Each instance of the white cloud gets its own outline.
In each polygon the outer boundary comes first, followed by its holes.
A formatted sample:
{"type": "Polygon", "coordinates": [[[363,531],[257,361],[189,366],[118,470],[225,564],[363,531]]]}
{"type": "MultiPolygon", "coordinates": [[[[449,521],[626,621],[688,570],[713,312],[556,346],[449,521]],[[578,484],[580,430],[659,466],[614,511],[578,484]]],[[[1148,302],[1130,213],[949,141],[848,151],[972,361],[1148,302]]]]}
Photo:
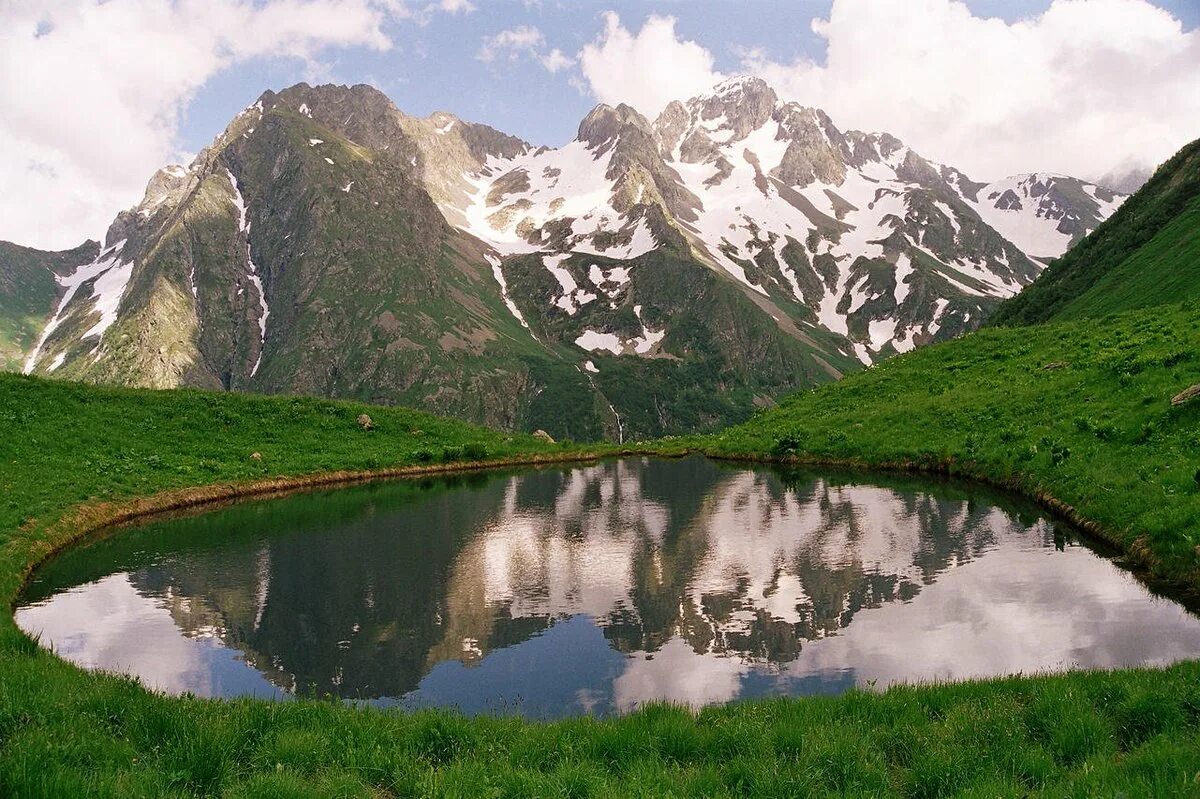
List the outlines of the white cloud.
{"type": "Polygon", "coordinates": [[[535,60],[552,74],[571,67],[576,63],[575,59],[556,48],[547,51],[545,36],[535,27],[522,25],[483,38],[477,59],[489,63],[502,59],[516,61],[525,55],[535,60]]]}
{"type": "Polygon", "coordinates": [[[696,42],[681,40],[676,34],[674,17],[650,16],[636,35],[624,27],[615,11],[605,13],[605,26],[598,39],[582,48],[579,59],[584,77],[598,100],[613,105],[624,102],[653,118],[671,100],[689,98],[710,89],[722,76],[715,70],[712,54],[696,42]]]}
{"type": "Polygon", "coordinates": [[[744,66],[770,81],[783,96],[826,109],[839,126],[890,131],[930,158],[953,164],[982,179],[994,179],[1019,171],[1048,170],[1094,178],[1121,164],[1156,165],[1200,134],[1200,33],[1184,31],[1180,22],[1145,0],[1056,0],[1045,13],[1013,24],[974,16],[963,3],[952,0],[835,0],[828,19],[814,21],[814,30],[828,42],[826,63],[773,63],[754,52],[745,54],[744,66]]]}
{"type": "MultiPolygon", "coordinates": [[[[814,20],[813,29],[828,42],[825,62],[774,63],[758,48],[733,48],[745,70],[766,78],[784,98],[825,109],[840,127],[892,132],[929,158],[956,165],[979,179],[994,179],[1018,172],[1047,170],[1094,178],[1118,166],[1157,165],[1200,132],[1200,32],[1185,32],[1180,22],[1146,0],[1055,0],[1045,13],[1014,23],[977,17],[959,0],[834,0],[828,20],[814,20]]],[[[652,117],[671,99],[686,99],[709,89],[721,76],[708,49],[677,36],[672,17],[650,17],[635,35],[610,11],[600,36],[579,54],[583,77],[592,96],[610,104],[626,102],[652,117]]]]}
{"type": "MultiPolygon", "coordinates": [[[[0,166],[0,238],[41,247],[67,247],[102,234],[117,211],[138,201],[152,171],[178,157],[177,131],[181,112],[196,90],[218,71],[259,56],[303,59],[310,72],[321,72],[320,54],[330,48],[362,47],[386,51],[392,44],[383,27],[389,18],[404,17],[404,5],[394,0],[204,0],[49,0],[35,4],[0,3],[0,166]]],[[[468,4],[445,0],[439,5],[447,11],[465,11],[468,4]]]]}
{"type": "Polygon", "coordinates": [[[441,0],[433,5],[439,10],[452,14],[461,13],[469,13],[476,10],[476,6],[469,0],[441,0]]]}

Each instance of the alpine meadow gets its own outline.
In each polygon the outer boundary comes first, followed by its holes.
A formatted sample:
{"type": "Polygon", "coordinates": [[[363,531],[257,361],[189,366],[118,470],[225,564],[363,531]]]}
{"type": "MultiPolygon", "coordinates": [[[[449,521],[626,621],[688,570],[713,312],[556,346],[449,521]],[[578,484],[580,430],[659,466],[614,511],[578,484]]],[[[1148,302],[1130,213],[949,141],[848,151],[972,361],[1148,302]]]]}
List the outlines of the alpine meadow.
{"type": "Polygon", "coordinates": [[[1200,139],[1200,13],[1187,0],[971,0],[562,4],[471,0],[67,0],[39,8],[0,8],[0,137],[7,140],[0,255],[0,795],[16,797],[819,796],[1194,796],[1200,793],[1200,139]]]}

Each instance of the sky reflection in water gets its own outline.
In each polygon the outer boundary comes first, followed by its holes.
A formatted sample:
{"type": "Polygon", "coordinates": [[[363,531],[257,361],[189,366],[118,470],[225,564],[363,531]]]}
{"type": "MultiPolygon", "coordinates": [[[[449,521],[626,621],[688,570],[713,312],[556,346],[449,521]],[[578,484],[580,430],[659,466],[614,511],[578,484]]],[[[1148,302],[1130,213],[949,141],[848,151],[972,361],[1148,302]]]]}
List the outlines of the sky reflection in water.
{"type": "Polygon", "coordinates": [[[321,694],[385,704],[457,706],[468,712],[517,712],[536,717],[629,711],[650,699],[700,706],[754,696],[840,692],[853,685],[971,677],[1050,669],[1160,664],[1200,655],[1200,620],[1173,601],[1156,597],[1120,568],[1080,546],[1055,547],[1056,527],[1034,508],[978,487],[887,478],[837,478],[760,468],[719,466],[706,460],[646,461],[637,459],[566,468],[373,485],[238,505],[201,515],[158,522],[71,550],[40,571],[17,612],[18,623],[61,655],[86,667],[130,672],[152,687],[207,696],[321,694]]]}

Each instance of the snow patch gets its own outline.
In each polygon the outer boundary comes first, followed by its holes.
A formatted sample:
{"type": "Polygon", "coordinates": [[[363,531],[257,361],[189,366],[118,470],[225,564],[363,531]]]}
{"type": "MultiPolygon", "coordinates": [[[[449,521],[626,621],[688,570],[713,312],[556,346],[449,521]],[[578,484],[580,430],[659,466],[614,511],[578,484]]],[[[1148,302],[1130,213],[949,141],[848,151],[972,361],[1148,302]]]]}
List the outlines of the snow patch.
{"type": "Polygon", "coordinates": [[[620,355],[623,350],[622,342],[616,334],[596,331],[588,329],[575,339],[574,343],[583,349],[592,352],[603,350],[610,352],[615,355],[620,355]]]}
{"type": "Polygon", "coordinates": [[[597,299],[596,294],[580,289],[574,278],[567,269],[561,266],[562,262],[570,258],[571,253],[553,255],[543,255],[543,264],[546,268],[555,277],[563,291],[562,295],[556,299],[554,304],[569,315],[574,315],[581,307],[597,299]]]}
{"type": "Polygon", "coordinates": [[[100,320],[83,334],[81,338],[85,339],[94,335],[100,337],[102,342],[104,332],[117,320],[117,310],[127,288],[133,269],[133,263],[118,263],[100,275],[93,284],[92,296],[95,310],[100,312],[101,316],[100,320]]]}
{"type": "MultiPolygon", "coordinates": [[[[126,240],[122,240],[103,250],[92,263],[78,266],[69,276],[55,276],[56,282],[65,289],[65,293],[58,303],[51,319],[43,330],[36,345],[23,366],[23,374],[30,374],[35,367],[47,340],[59,328],[66,317],[65,312],[81,286],[91,281],[102,277],[108,272],[122,266],[120,259],[126,240]]],[[[128,280],[127,273],[123,281],[112,281],[105,286],[109,292],[115,283],[120,282],[122,295],[128,280]]],[[[97,297],[97,290],[93,288],[92,296],[97,297]]],[[[63,362],[59,360],[54,369],[63,362]]],[[[104,319],[103,310],[101,324],[104,319]]]]}
{"type": "Polygon", "coordinates": [[[895,280],[896,284],[894,294],[895,301],[898,307],[903,302],[910,292],[910,287],[906,281],[915,271],[910,258],[907,254],[902,253],[897,258],[895,270],[895,280]]]}
{"type": "Polygon", "coordinates": [[[493,275],[500,287],[502,299],[510,312],[520,323],[524,328],[529,329],[529,326],[520,311],[510,297],[508,293],[506,281],[501,268],[501,259],[489,253],[484,257],[491,266],[493,275]]]}
{"type": "Polygon", "coordinates": [[[642,355],[649,353],[656,345],[662,341],[666,334],[666,330],[653,331],[646,324],[642,317],[642,305],[634,305],[634,311],[636,316],[642,325],[643,331],[642,335],[632,340],[631,344],[637,354],[642,355]]]}
{"type": "Polygon", "coordinates": [[[255,376],[261,364],[265,347],[265,341],[267,322],[270,312],[263,284],[260,278],[258,269],[252,258],[250,241],[251,223],[248,217],[246,205],[235,176],[230,171],[225,170],[234,192],[233,202],[238,213],[239,231],[244,234],[246,245],[247,277],[254,286],[258,294],[260,310],[259,322],[260,344],[258,355],[250,376],[255,376]]]}

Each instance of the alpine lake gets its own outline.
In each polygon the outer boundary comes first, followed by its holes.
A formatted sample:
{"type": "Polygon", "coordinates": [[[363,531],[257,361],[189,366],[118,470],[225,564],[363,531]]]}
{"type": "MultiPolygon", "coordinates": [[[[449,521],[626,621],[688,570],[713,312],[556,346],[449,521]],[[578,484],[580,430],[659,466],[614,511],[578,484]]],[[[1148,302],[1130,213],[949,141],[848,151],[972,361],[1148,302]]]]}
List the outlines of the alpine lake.
{"type": "Polygon", "coordinates": [[[674,460],[630,458],[575,465],[388,481],[234,503],[107,532],[69,549],[37,570],[15,611],[19,625],[60,656],[89,669],[131,674],[150,689],[212,697],[328,697],[383,706],[456,708],[467,714],[518,714],[533,718],[621,714],[655,701],[699,707],[757,697],[826,694],[903,682],[943,681],[1072,669],[1157,665],[1200,656],[1200,618],[1192,609],[1154,592],[1117,561],[1029,502],[974,484],[920,478],[828,473],[689,458],[674,460]]]}

